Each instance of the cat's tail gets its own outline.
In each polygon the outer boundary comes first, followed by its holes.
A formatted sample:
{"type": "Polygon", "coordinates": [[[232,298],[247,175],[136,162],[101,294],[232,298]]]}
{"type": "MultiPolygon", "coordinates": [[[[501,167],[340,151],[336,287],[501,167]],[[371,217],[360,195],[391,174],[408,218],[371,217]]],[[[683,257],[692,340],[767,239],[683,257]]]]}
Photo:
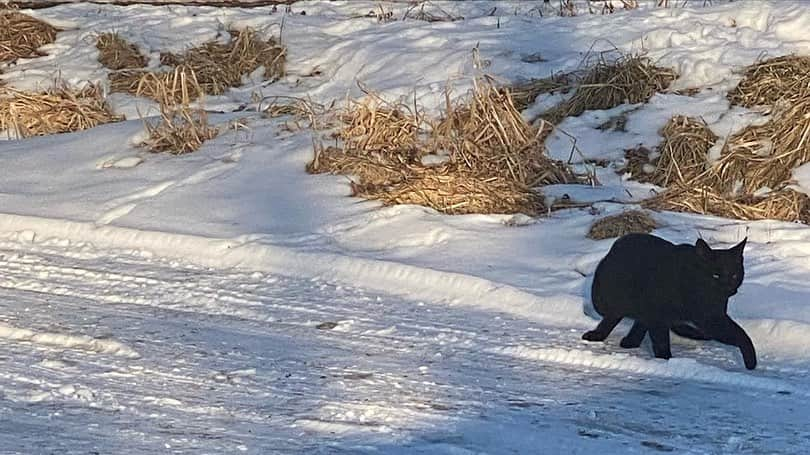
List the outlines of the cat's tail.
{"type": "Polygon", "coordinates": [[[700,329],[692,325],[685,323],[680,323],[682,324],[675,325],[671,327],[671,331],[677,335],[686,338],[697,340],[709,340],[710,338],[700,329]]]}

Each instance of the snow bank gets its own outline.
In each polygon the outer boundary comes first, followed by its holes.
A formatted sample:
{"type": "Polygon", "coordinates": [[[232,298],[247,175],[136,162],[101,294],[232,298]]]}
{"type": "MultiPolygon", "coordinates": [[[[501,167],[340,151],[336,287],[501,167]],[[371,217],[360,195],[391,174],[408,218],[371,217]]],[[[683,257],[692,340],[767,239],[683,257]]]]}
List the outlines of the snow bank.
{"type": "Polygon", "coordinates": [[[148,231],[78,222],[13,215],[0,215],[0,232],[16,232],[19,236],[37,241],[56,238],[77,242],[86,242],[100,248],[146,250],[163,257],[180,259],[203,266],[223,268],[234,267],[298,277],[314,277],[351,284],[373,290],[382,291],[419,300],[443,301],[451,305],[463,305],[494,312],[503,312],[544,323],[557,325],[586,324],[588,320],[581,311],[582,301],[581,296],[564,294],[550,298],[541,298],[513,287],[499,284],[486,279],[458,273],[440,271],[398,263],[319,252],[306,252],[278,246],[244,243],[234,240],[148,231]]]}

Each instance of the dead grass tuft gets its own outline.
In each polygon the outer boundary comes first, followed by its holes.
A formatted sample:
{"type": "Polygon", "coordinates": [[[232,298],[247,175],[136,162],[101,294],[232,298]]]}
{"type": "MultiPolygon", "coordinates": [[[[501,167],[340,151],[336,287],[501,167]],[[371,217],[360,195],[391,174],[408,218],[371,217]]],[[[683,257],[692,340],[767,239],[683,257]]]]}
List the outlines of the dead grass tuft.
{"type": "MultiPolygon", "coordinates": [[[[196,74],[201,93],[209,95],[220,95],[229,88],[241,85],[244,77],[263,67],[264,79],[275,80],[284,75],[286,49],[272,37],[266,40],[261,39],[257,32],[249,28],[237,31],[229,31],[231,38],[228,43],[210,41],[202,45],[188,50],[181,54],[161,53],[161,63],[175,68],[182,67],[188,68],[196,74]]],[[[115,91],[141,95],[153,98],[157,95],[155,88],[143,85],[144,71],[121,71],[110,75],[111,89],[115,91]]],[[[153,72],[152,81],[168,82],[173,71],[153,72]]]]}
{"type": "Polygon", "coordinates": [[[419,171],[408,174],[407,177],[387,185],[359,184],[353,185],[353,195],[370,199],[382,200],[386,205],[401,204],[415,204],[431,207],[446,214],[497,213],[517,213],[538,214],[545,210],[541,196],[524,185],[514,181],[484,176],[467,170],[448,166],[447,168],[430,171],[419,171]]]}
{"type": "Polygon", "coordinates": [[[343,147],[318,148],[314,159],[306,169],[312,173],[328,172],[354,175],[353,193],[358,196],[380,200],[386,204],[420,204],[451,214],[476,213],[544,213],[543,199],[531,189],[537,185],[575,181],[576,177],[564,165],[545,156],[543,142],[550,130],[549,125],[531,126],[521,116],[509,94],[498,89],[487,79],[479,79],[468,97],[462,102],[452,103],[448,97],[443,118],[434,120],[425,118],[411,106],[399,103],[389,103],[372,93],[362,102],[352,102],[342,117],[344,125],[337,135],[343,147]]]}
{"type": "Polygon", "coordinates": [[[165,54],[160,57],[162,61],[168,61],[173,66],[183,65],[193,70],[204,93],[212,95],[219,95],[229,88],[242,85],[242,78],[254,72],[260,67],[264,68],[264,79],[275,80],[284,75],[285,49],[272,37],[267,40],[261,39],[255,30],[248,28],[241,30],[230,30],[231,40],[224,44],[213,40],[200,46],[188,50],[181,55],[165,54]]]}
{"type": "Polygon", "coordinates": [[[522,111],[535,102],[538,96],[542,94],[559,92],[566,93],[571,89],[572,77],[570,74],[560,73],[547,78],[531,80],[526,82],[515,84],[508,87],[515,105],[517,109],[522,111]]]}
{"type": "Polygon", "coordinates": [[[434,148],[448,153],[452,160],[462,164],[474,171],[504,178],[530,186],[564,182],[573,180],[570,170],[563,165],[547,157],[544,153],[544,142],[551,130],[551,126],[542,121],[539,127],[530,126],[521,115],[508,93],[502,93],[488,80],[482,79],[477,81],[469,98],[455,105],[447,100],[444,118],[432,128],[434,148]]]}
{"type": "Polygon", "coordinates": [[[648,101],[654,93],[665,90],[677,76],[673,69],[657,67],[647,58],[639,55],[621,56],[617,61],[608,62],[601,57],[575,85],[576,91],[572,97],[542,115],[544,119],[554,124],[558,123],[568,116],[577,116],[588,110],[600,110],[609,109],[625,103],[642,103],[648,101]]]}
{"type": "Polygon", "coordinates": [[[774,112],[768,122],[762,125],[751,126],[730,138],[725,145],[719,160],[704,172],[689,181],[674,186],[658,196],[646,202],[647,207],[709,214],[744,219],[773,219],[808,222],[807,213],[807,196],[790,188],[793,169],[810,161],[810,89],[791,102],[778,102],[774,112]]]}
{"type": "Polygon", "coordinates": [[[718,138],[702,120],[683,116],[674,116],[665,126],[662,131],[664,139],[658,150],[659,156],[656,167],[651,176],[651,182],[665,187],[675,182],[684,184],[703,173],[708,163],[708,152],[718,138]]]}
{"type": "Polygon", "coordinates": [[[643,203],[645,207],[657,210],[667,210],[720,216],[726,218],[750,220],[758,220],[771,219],[806,223],[810,222],[810,207],[807,195],[788,188],[784,188],[761,196],[747,195],[735,196],[719,193],[709,186],[700,187],[696,186],[686,187],[679,186],[643,203]]]}
{"type": "Polygon", "coordinates": [[[168,152],[172,154],[183,154],[195,151],[206,141],[212,139],[217,136],[218,132],[216,128],[209,126],[205,110],[201,107],[191,108],[191,101],[205,97],[192,69],[181,67],[176,67],[168,83],[164,79],[160,79],[154,74],[148,73],[143,76],[145,85],[156,88],[154,94],[159,102],[160,110],[160,120],[154,123],[144,120],[149,137],[144,144],[151,152],[168,152]]]}
{"type": "Polygon", "coordinates": [[[632,233],[650,233],[659,226],[649,214],[644,211],[638,210],[628,210],[619,214],[603,217],[592,224],[586,237],[596,240],[618,237],[632,233]]]}
{"type": "Polygon", "coordinates": [[[402,104],[394,105],[388,103],[377,97],[372,97],[364,101],[349,101],[352,105],[347,113],[341,117],[346,126],[339,132],[339,138],[345,143],[345,148],[370,152],[382,152],[388,154],[395,154],[401,149],[411,149],[416,147],[421,120],[418,113],[414,112],[410,107],[402,104]]]}
{"type": "Polygon", "coordinates": [[[110,91],[118,93],[127,93],[139,96],[145,96],[156,100],[157,94],[155,89],[142,89],[139,93],[139,88],[146,75],[150,75],[153,77],[146,79],[149,81],[165,77],[168,78],[170,73],[166,72],[151,72],[139,69],[129,69],[119,71],[111,72],[107,75],[110,85],[110,91]]]}
{"type": "Polygon", "coordinates": [[[795,100],[810,89],[810,56],[787,55],[769,59],[747,67],[741,81],[735,89],[728,93],[728,97],[732,104],[748,107],[765,105],[772,106],[781,100],[795,100]]]}
{"type": "Polygon", "coordinates": [[[714,165],[713,174],[707,178],[713,187],[726,191],[735,191],[745,194],[753,194],[769,189],[778,189],[784,186],[791,177],[793,169],[810,161],[810,89],[800,100],[785,108],[781,108],[772,114],[770,120],[763,125],[748,127],[740,133],[730,138],[723,151],[720,160],[714,165]]]}
{"type": "Polygon", "coordinates": [[[47,23],[27,15],[14,11],[0,12],[0,62],[13,62],[20,58],[31,58],[45,55],[37,50],[44,45],[53,43],[59,30],[47,23]]]}
{"type": "Polygon", "coordinates": [[[147,58],[141,54],[137,46],[127,41],[118,34],[114,32],[108,32],[97,35],[96,46],[99,51],[98,59],[100,63],[111,70],[134,69],[145,67],[148,62],[147,58]]]}
{"type": "Polygon", "coordinates": [[[732,103],[749,107],[767,105],[770,116],[766,123],[747,127],[727,140],[717,161],[706,167],[704,150],[714,138],[709,132],[699,133],[701,125],[694,123],[694,131],[683,138],[680,153],[675,145],[664,166],[665,155],[661,156],[657,170],[676,169],[664,175],[676,175],[661,181],[668,186],[666,191],[644,202],[644,207],[689,212],[749,220],[772,219],[810,223],[810,207],[807,196],[793,188],[792,174],[794,169],[810,161],[810,57],[784,56],[756,63],[747,68],[741,83],[728,95],[732,103]]]}
{"type": "Polygon", "coordinates": [[[122,117],[114,115],[107,104],[100,86],[89,84],[80,90],[62,85],[41,93],[5,88],[0,96],[0,129],[6,130],[12,137],[22,138],[83,130],[105,123],[120,121],[122,117]]]}
{"type": "Polygon", "coordinates": [[[349,149],[349,151],[336,147],[328,147],[316,150],[315,158],[307,165],[306,170],[311,174],[329,173],[355,176],[361,185],[367,185],[377,187],[404,180],[410,175],[418,171],[418,161],[411,160],[398,161],[399,156],[393,156],[377,151],[372,151],[365,153],[358,153],[349,149]]]}

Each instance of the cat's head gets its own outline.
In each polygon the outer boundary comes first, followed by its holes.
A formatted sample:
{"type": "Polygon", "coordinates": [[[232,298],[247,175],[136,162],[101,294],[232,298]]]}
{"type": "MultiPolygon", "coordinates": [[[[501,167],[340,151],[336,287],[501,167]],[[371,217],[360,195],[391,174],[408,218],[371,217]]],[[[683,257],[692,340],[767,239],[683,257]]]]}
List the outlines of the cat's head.
{"type": "Polygon", "coordinates": [[[736,294],[738,289],[743,281],[744,275],[743,252],[747,240],[747,236],[743,241],[729,249],[712,249],[703,239],[698,239],[695,245],[697,255],[704,260],[712,276],[712,278],[728,297],[736,294]]]}

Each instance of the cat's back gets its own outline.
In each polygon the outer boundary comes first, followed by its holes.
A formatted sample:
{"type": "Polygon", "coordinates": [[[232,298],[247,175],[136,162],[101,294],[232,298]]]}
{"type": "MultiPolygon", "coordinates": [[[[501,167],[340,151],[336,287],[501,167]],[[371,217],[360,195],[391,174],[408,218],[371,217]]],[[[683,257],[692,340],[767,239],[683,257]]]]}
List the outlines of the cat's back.
{"type": "Polygon", "coordinates": [[[676,253],[678,246],[662,238],[648,234],[628,234],[615,241],[605,259],[611,258],[615,260],[633,259],[642,261],[650,259],[662,260],[667,259],[676,253]]]}
{"type": "Polygon", "coordinates": [[[616,240],[606,256],[602,260],[597,268],[597,273],[604,275],[632,277],[635,283],[639,277],[648,277],[653,278],[662,274],[671,276],[682,261],[681,256],[685,253],[680,245],[676,245],[662,238],[647,234],[628,234],[616,240]]]}
{"type": "Polygon", "coordinates": [[[593,280],[591,296],[594,307],[601,315],[610,314],[646,319],[649,314],[657,311],[654,305],[644,305],[653,300],[650,296],[658,291],[672,293],[674,278],[677,274],[677,260],[681,247],[659,237],[647,234],[628,234],[615,241],[608,253],[597,266],[593,280]]]}

